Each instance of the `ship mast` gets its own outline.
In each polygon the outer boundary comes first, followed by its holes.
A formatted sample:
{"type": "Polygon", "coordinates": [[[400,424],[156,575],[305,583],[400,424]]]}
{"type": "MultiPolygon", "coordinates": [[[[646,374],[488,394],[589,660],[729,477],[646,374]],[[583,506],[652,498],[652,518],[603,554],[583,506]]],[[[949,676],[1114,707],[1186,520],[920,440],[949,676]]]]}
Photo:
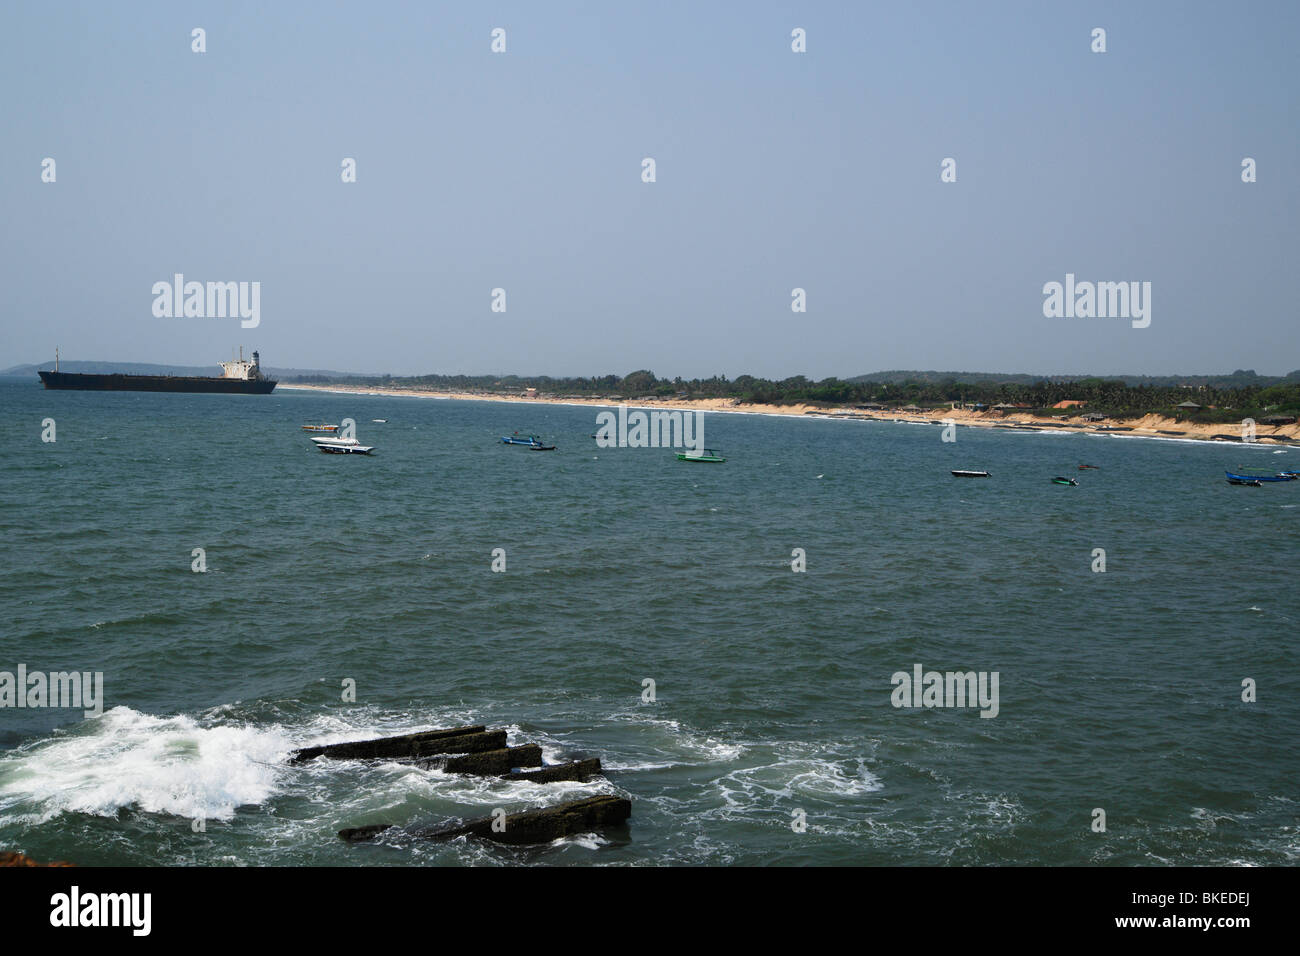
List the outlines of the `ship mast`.
{"type": "Polygon", "coordinates": [[[56,345],[56,365],[55,370],[57,373],[59,366],[59,351],[56,345]]]}

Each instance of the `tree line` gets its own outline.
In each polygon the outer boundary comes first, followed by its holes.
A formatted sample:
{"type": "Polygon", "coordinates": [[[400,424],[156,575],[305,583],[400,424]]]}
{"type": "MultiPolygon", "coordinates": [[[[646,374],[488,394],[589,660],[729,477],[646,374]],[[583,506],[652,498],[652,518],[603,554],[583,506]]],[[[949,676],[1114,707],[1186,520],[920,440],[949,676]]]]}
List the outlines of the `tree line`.
{"type": "MultiPolygon", "coordinates": [[[[1205,408],[1283,413],[1300,411],[1300,383],[1237,387],[1128,384],[1121,379],[1087,378],[1071,381],[1042,379],[1037,381],[849,381],[831,377],[816,382],[800,375],[777,381],[745,375],[732,379],[719,375],[706,379],[659,378],[651,370],[637,370],[624,376],[608,375],[587,377],[426,375],[394,377],[390,375],[348,377],[346,383],[373,386],[490,393],[521,391],[532,386],[545,395],[631,399],[662,398],[730,398],[744,403],[849,406],[864,404],[946,406],[951,403],[1024,405],[1041,410],[1067,400],[1086,402],[1086,410],[1107,413],[1166,411],[1189,400],[1205,408]]],[[[338,384],[340,379],[316,375],[293,378],[299,383],[338,384]]]]}

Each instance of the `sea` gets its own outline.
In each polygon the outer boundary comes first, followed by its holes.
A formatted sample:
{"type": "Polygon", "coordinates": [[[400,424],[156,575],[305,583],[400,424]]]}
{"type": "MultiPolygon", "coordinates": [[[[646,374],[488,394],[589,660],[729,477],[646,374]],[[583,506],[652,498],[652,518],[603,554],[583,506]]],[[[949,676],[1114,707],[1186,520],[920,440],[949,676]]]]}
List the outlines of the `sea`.
{"type": "Polygon", "coordinates": [[[0,672],[102,674],[95,707],[0,707],[0,848],[89,866],[1294,865],[1300,855],[1300,673],[1297,662],[1300,483],[1230,487],[1223,472],[1300,469],[1300,448],[977,428],[915,424],[707,412],[704,442],[728,458],[722,465],[679,462],[671,448],[598,448],[596,407],[292,391],[256,396],[44,391],[35,381],[0,382],[0,672]],[[588,783],[533,784],[447,774],[394,761],[287,761],[295,747],[472,724],[507,728],[511,744],[540,743],[548,762],[598,756],[607,774],[588,783]],[[631,799],[628,824],[521,849],[470,839],[422,841],[412,829],[604,794],[631,799]],[[300,425],[348,418],[373,456],[321,455],[300,425]],[[996,706],[956,695],[943,675],[975,673],[996,706]],[[336,832],[372,822],[398,825],[375,843],[347,844],[336,832]],[[553,453],[500,443],[516,431],[553,441],[553,453]],[[988,470],[989,479],[954,479],[951,469],[988,470]]]}

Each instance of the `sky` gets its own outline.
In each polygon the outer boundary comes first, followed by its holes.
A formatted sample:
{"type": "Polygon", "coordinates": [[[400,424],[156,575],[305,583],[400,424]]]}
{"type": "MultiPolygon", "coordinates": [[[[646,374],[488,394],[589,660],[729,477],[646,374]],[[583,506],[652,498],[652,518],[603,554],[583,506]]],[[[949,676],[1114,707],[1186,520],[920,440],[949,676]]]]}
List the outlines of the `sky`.
{"type": "Polygon", "coordinates": [[[663,376],[847,377],[881,369],[1164,375],[1252,370],[1276,376],[1300,368],[1296,275],[1300,204],[1300,3],[739,3],[71,3],[5,1],[0,14],[0,367],[63,357],[197,366],[226,360],[240,344],[272,366],[400,374],[618,375],[646,367],[663,376]],[[260,282],[259,325],[244,329],[237,317],[155,315],[155,286],[179,273],[189,282],[260,282]],[[1140,329],[1124,318],[1044,316],[1045,283],[1150,282],[1150,325],[1140,329]],[[1105,29],[1106,52],[1092,52],[1094,28],[1105,29]],[[342,182],[344,159],[356,160],[356,182],[342,182]],[[1256,182],[1242,182],[1244,158],[1255,160],[1256,182]],[[806,312],[792,312],[793,289],[804,289],[806,312]],[[955,160],[956,182],[940,181],[946,158],[955,160]],[[495,28],[505,30],[505,53],[491,51],[495,28]],[[194,28],[204,29],[206,52],[192,51],[194,28]],[[805,33],[807,52],[793,52],[792,30],[805,33]],[[655,160],[655,182],[643,182],[643,159],[655,160]],[[505,311],[493,311],[493,289],[505,290],[505,311]]]}

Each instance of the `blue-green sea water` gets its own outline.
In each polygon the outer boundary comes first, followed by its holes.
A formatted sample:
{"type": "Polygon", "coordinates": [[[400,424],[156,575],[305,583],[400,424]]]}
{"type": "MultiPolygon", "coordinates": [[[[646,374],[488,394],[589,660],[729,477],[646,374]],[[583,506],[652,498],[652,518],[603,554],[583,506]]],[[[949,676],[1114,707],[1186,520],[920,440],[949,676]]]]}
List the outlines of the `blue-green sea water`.
{"type": "Polygon", "coordinates": [[[595,447],[595,408],[276,391],[271,397],[43,391],[35,382],[0,383],[0,601],[0,671],[102,671],[104,714],[86,719],[78,709],[0,709],[0,847],[89,865],[826,864],[1294,864],[1300,851],[1296,575],[1300,560],[1300,483],[1229,487],[1223,470],[1300,468],[1300,450],[962,428],[950,444],[934,426],[710,413],[705,441],[730,459],[720,466],[678,462],[671,450],[595,447]],[[293,747],[475,722],[508,728],[512,743],[541,742],[549,760],[599,755],[609,776],[587,784],[523,784],[445,774],[391,762],[286,764],[293,747]],[[631,797],[629,826],[528,849],[393,837],[374,845],[346,845],[335,831],[364,823],[426,824],[601,793],[631,797]],[[895,708],[892,674],[924,670],[998,672],[997,717],[970,707],[895,708]],[[299,425],[352,417],[373,457],[319,455],[299,425]],[[557,452],[539,453],[498,442],[515,429],[555,441],[557,452]],[[954,480],[951,468],[990,470],[990,480],[954,480]],[[807,572],[791,571],[793,549],[805,550],[807,572]],[[44,418],[55,419],[56,442],[41,441],[44,418]]]}

